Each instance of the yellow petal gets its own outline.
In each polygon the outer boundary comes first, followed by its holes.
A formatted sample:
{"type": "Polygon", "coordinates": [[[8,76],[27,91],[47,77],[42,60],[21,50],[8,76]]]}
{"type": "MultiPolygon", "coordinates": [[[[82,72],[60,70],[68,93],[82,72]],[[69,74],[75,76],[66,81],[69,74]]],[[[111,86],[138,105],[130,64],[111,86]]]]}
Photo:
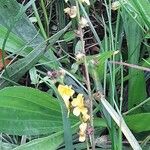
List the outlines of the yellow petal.
{"type": "Polygon", "coordinates": [[[82,117],[83,121],[86,122],[90,119],[90,115],[86,114],[85,113],[82,117]]]}
{"type": "Polygon", "coordinates": [[[81,132],[79,134],[79,140],[80,142],[84,142],[86,138],[86,134],[81,132]]]}
{"type": "Polygon", "coordinates": [[[80,110],[83,115],[86,114],[87,114],[88,110],[86,107],[82,107],[81,109],[80,107],[80,110]]]}
{"type": "Polygon", "coordinates": [[[79,136],[79,140],[80,142],[84,142],[86,138],[85,136],[79,136]]]}
{"type": "Polygon", "coordinates": [[[62,97],[62,98],[66,100],[66,98],[67,100],[69,96],[69,98],[74,94],[74,90],[72,90],[70,86],[66,85],[59,85],[58,87],[58,91],[62,97]]]}
{"type": "Polygon", "coordinates": [[[79,116],[80,115],[80,111],[79,107],[75,107],[73,110],[73,114],[76,116],[79,116]]]}
{"type": "Polygon", "coordinates": [[[71,103],[73,107],[83,107],[84,105],[84,101],[83,94],[78,94],[78,96],[77,97],[73,99],[72,103],[71,103]]]}
{"type": "Polygon", "coordinates": [[[82,122],[84,123],[80,124],[79,129],[80,129],[80,133],[78,134],[84,133],[86,131],[87,127],[87,123],[82,122]]]}
{"type": "Polygon", "coordinates": [[[70,86],[66,85],[59,85],[58,87],[58,91],[63,99],[65,103],[68,110],[69,112],[69,108],[70,100],[69,102],[70,97],[74,94],[74,90],[72,90],[70,86]]]}
{"type": "Polygon", "coordinates": [[[78,99],[76,98],[75,97],[71,103],[73,107],[79,106],[78,105],[78,99]]]}

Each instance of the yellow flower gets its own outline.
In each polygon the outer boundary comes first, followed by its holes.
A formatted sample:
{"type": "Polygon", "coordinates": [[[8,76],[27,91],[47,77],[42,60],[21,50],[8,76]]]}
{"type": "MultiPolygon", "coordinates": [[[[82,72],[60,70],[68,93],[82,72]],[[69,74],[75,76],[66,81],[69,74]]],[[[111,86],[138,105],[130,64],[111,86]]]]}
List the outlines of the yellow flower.
{"type": "Polygon", "coordinates": [[[84,105],[84,101],[83,94],[78,94],[77,98],[74,98],[72,102],[71,103],[73,107],[76,107],[73,109],[73,113],[75,116],[79,116],[81,114],[79,113],[85,114],[89,111],[88,110],[84,105]]]}
{"type": "Polygon", "coordinates": [[[84,142],[86,139],[86,134],[81,132],[80,130],[79,135],[79,140],[80,142],[84,142]]]}
{"type": "Polygon", "coordinates": [[[80,131],[85,132],[87,128],[87,123],[84,122],[81,124],[80,125],[79,127],[80,131]]]}
{"type": "Polygon", "coordinates": [[[70,97],[74,94],[74,90],[72,90],[71,86],[65,85],[59,85],[58,87],[58,91],[62,97],[65,103],[67,108],[69,108],[69,101],[70,97]]]}
{"type": "Polygon", "coordinates": [[[90,1],[88,0],[81,0],[81,2],[84,2],[88,5],[90,5],[90,1]]]}
{"type": "Polygon", "coordinates": [[[68,14],[70,17],[71,18],[75,18],[77,14],[77,7],[76,6],[72,6],[71,8],[68,7],[64,9],[64,12],[68,14]]]}
{"type": "Polygon", "coordinates": [[[82,118],[84,122],[87,122],[90,118],[90,114],[89,116],[86,112],[85,114],[83,114],[82,118]]]}
{"type": "Polygon", "coordinates": [[[84,142],[86,138],[86,135],[87,123],[85,123],[83,122],[79,127],[80,131],[79,132],[79,140],[80,142],[84,142]]]}

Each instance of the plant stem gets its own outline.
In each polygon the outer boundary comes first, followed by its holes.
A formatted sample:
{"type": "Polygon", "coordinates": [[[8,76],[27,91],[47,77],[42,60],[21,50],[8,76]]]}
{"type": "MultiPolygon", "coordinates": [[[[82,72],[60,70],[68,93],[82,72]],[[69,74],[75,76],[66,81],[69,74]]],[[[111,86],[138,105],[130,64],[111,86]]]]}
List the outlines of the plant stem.
{"type": "MultiPolygon", "coordinates": [[[[84,34],[82,29],[79,23],[78,31],[79,29],[81,44],[82,42],[82,53],[85,54],[84,61],[85,71],[86,83],[88,91],[88,95],[90,102],[90,108],[89,106],[90,114],[90,126],[93,128],[93,132],[90,136],[89,134],[91,141],[92,150],[95,150],[95,145],[94,130],[93,115],[93,100],[91,92],[90,80],[88,68],[88,65],[86,57],[85,47],[84,34]]],[[[78,11],[78,22],[80,19],[80,15],[78,11]]],[[[79,7],[77,2],[76,6],[77,4],[77,9],[79,12],[79,7]]]]}
{"type": "Polygon", "coordinates": [[[145,104],[146,103],[150,101],[150,98],[149,98],[145,100],[138,105],[132,108],[124,113],[122,114],[126,115],[138,108],[145,104]]]}
{"type": "Polygon", "coordinates": [[[35,15],[37,19],[38,23],[39,26],[42,34],[43,35],[44,39],[47,39],[47,35],[46,34],[42,23],[39,15],[35,4],[34,2],[32,5],[34,12],[35,15]]]}
{"type": "Polygon", "coordinates": [[[47,13],[44,2],[45,1],[41,0],[41,6],[43,11],[46,24],[47,34],[48,36],[49,34],[49,22],[47,13]]]}

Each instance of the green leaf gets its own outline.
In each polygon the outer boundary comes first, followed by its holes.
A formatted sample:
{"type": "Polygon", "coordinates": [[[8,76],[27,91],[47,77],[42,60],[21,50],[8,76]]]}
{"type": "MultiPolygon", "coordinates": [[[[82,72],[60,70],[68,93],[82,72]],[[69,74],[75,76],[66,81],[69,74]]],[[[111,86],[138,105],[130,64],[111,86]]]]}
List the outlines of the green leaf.
{"type": "Polygon", "coordinates": [[[75,35],[74,31],[69,31],[68,33],[67,31],[63,37],[66,42],[73,41],[71,40],[75,39],[76,35],[75,35]]]}
{"type": "Polygon", "coordinates": [[[136,16],[137,14],[139,18],[140,16],[141,22],[142,20],[149,29],[150,29],[150,16],[149,18],[150,14],[150,10],[149,12],[150,8],[150,4],[149,0],[129,0],[128,4],[129,2],[136,11],[136,16]]]}
{"type": "Polygon", "coordinates": [[[29,72],[31,83],[31,84],[35,84],[39,83],[39,81],[37,71],[35,67],[34,67],[30,69],[29,72]]]}
{"type": "Polygon", "coordinates": [[[20,17],[19,15],[22,10],[26,8],[26,6],[21,5],[15,0],[10,0],[6,1],[0,0],[0,24],[6,28],[9,29],[13,26],[12,30],[12,34],[13,33],[19,37],[25,43],[31,42],[30,43],[31,48],[32,47],[36,47],[38,42],[38,44],[44,41],[40,34],[39,34],[34,26],[30,21],[29,19],[25,14],[24,12],[20,17]]]}
{"type": "MultiPolygon", "coordinates": [[[[24,58],[19,60],[11,65],[7,67],[7,71],[9,75],[9,79],[13,81],[17,81],[30,69],[38,62],[44,53],[46,49],[45,50],[46,46],[46,43],[42,43],[40,46],[40,44],[24,58]]],[[[68,29],[69,25],[67,26],[63,29],[58,32],[52,36],[51,37],[49,40],[49,44],[53,45],[55,42],[56,41],[61,37],[64,32],[68,29]]],[[[4,72],[2,76],[3,78],[4,76],[3,80],[1,77],[0,82],[0,89],[1,89],[9,85],[11,83],[5,79],[8,78],[6,72],[4,72]]],[[[55,69],[57,64],[57,66],[59,65],[57,61],[54,61],[55,59],[54,57],[52,58],[53,62],[54,64],[55,62],[55,69]]],[[[52,53],[54,52],[50,52],[51,56],[53,56],[55,55],[52,53]]],[[[47,56],[49,56],[48,53],[47,56]]]]}
{"type": "MultiPolygon", "coordinates": [[[[26,57],[17,61],[10,66],[7,67],[7,72],[5,71],[1,77],[0,80],[0,89],[1,89],[9,85],[10,85],[10,81],[13,82],[11,83],[16,82],[30,69],[42,58],[44,57],[44,61],[41,61],[42,63],[49,64],[48,66],[52,66],[52,68],[58,68],[59,64],[50,48],[62,35],[62,34],[66,32],[66,31],[70,25],[67,26],[63,29],[58,32],[47,40],[49,45],[46,50],[46,47],[46,43],[36,30],[32,23],[31,23],[28,18],[25,14],[21,14],[23,15],[21,19],[19,21],[17,17],[20,12],[21,8],[28,7],[26,6],[22,6],[19,4],[14,0],[4,2],[4,1],[0,0],[0,21],[1,27],[2,27],[0,31],[5,32],[5,34],[8,34],[8,30],[10,30],[11,26],[13,26],[14,21],[12,20],[17,18],[16,23],[12,31],[12,33],[10,33],[10,38],[7,39],[6,44],[6,49],[7,47],[7,42],[8,40],[9,50],[13,51],[12,50],[13,48],[18,51],[22,48],[23,44],[29,48],[25,49],[24,54],[26,57]],[[46,56],[42,56],[47,49],[46,56]],[[17,44],[13,46],[12,45],[15,44],[15,40],[17,40],[17,44]],[[53,61],[53,63],[47,63],[47,61],[53,61]],[[28,42],[31,46],[26,45],[28,42]],[[14,39],[13,35],[15,35],[14,39]],[[27,54],[26,52],[27,49],[27,54]]],[[[2,43],[3,42],[5,38],[6,39],[4,35],[3,36],[4,39],[0,38],[2,43]]]]}
{"type": "Polygon", "coordinates": [[[17,146],[14,144],[4,142],[0,142],[0,146],[1,150],[11,150],[15,148],[17,146]]]}
{"type": "Polygon", "coordinates": [[[53,134],[47,137],[36,139],[32,141],[18,147],[13,150],[54,150],[58,148],[59,146],[63,141],[63,137],[62,132],[58,132],[58,133],[53,134]]]}
{"type": "Polygon", "coordinates": [[[53,133],[53,132],[62,130],[62,117],[59,105],[56,98],[52,97],[52,96],[38,90],[32,88],[24,87],[8,87],[0,91],[0,111],[1,109],[0,118],[0,132],[11,134],[20,135],[31,135],[48,134],[53,133]]]}
{"type": "Polygon", "coordinates": [[[82,45],[82,44],[81,40],[79,40],[76,45],[75,48],[75,55],[79,54],[77,53],[82,53],[82,48],[83,50],[82,45]]]}
{"type": "MultiPolygon", "coordinates": [[[[98,55],[96,55],[96,57],[91,56],[94,58],[90,59],[94,62],[93,64],[90,60],[89,62],[89,66],[90,70],[89,70],[91,75],[93,76],[97,75],[100,80],[102,80],[104,76],[105,63],[108,58],[110,58],[114,53],[114,55],[118,53],[118,51],[113,52],[115,51],[106,51],[108,52],[104,52],[98,55]],[[97,74],[94,74],[95,73],[97,74]]],[[[91,57],[87,58],[88,59],[91,57]]]]}
{"type": "MultiPolygon", "coordinates": [[[[5,48],[6,50],[14,54],[18,54],[22,56],[25,56],[34,48],[30,47],[25,48],[26,42],[24,41],[15,34],[11,32],[7,41],[5,48]]],[[[2,45],[5,38],[6,32],[7,34],[8,29],[2,25],[0,25],[0,48],[2,48],[2,45]]]]}
{"type": "MultiPolygon", "coordinates": [[[[128,62],[131,64],[139,64],[140,54],[140,49],[143,35],[142,30],[132,17],[124,10],[123,9],[122,14],[123,22],[126,36],[128,49],[128,62]]],[[[131,68],[129,68],[129,72],[130,80],[129,78],[128,101],[128,108],[130,109],[135,106],[137,105],[145,99],[146,99],[147,96],[146,91],[146,85],[144,76],[144,72],[131,68]]],[[[140,108],[136,110],[135,109],[134,113],[140,112],[141,110],[140,108]]]]}
{"type": "Polygon", "coordinates": [[[11,80],[15,82],[16,82],[31,68],[39,61],[41,57],[44,53],[45,49],[45,45],[41,45],[43,46],[40,46],[36,49],[30,53],[29,54],[28,56],[22,59],[20,59],[11,65],[7,67],[7,71],[8,72],[4,71],[0,79],[0,89],[1,89],[11,84],[9,80],[11,80]],[[10,79],[8,80],[5,79],[10,79]]]}
{"type": "Polygon", "coordinates": [[[131,130],[134,130],[132,131],[139,133],[137,132],[150,131],[149,120],[150,122],[150,113],[141,113],[139,114],[132,115],[126,116],[124,117],[127,124],[131,130]]]}

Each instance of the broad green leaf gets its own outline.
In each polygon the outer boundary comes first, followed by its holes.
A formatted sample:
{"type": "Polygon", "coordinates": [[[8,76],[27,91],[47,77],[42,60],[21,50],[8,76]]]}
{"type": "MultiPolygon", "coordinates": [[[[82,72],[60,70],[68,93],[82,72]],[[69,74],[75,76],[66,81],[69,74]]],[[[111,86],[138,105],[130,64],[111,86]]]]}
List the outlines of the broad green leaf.
{"type": "Polygon", "coordinates": [[[12,32],[15,34],[26,43],[30,42],[31,47],[36,47],[37,45],[38,44],[44,41],[43,39],[37,31],[34,26],[29,20],[25,13],[20,16],[20,12],[26,7],[21,5],[15,0],[8,0],[6,1],[0,0],[0,24],[8,29],[10,29],[12,26],[12,32]],[[19,16],[19,19],[18,17],[19,16]]]}
{"type": "MultiPolygon", "coordinates": [[[[46,43],[42,43],[42,44],[36,47],[36,49],[35,49],[28,54],[25,58],[19,60],[11,65],[7,67],[7,71],[9,75],[9,79],[15,81],[17,81],[30,69],[40,60],[44,53],[46,49],[45,50],[46,46],[46,43]]],[[[61,30],[57,33],[50,37],[49,42],[50,45],[53,45],[62,35],[68,28],[68,26],[65,27],[65,28],[61,30]]],[[[2,79],[1,77],[0,82],[0,89],[1,89],[9,85],[11,83],[5,79],[2,79]]],[[[55,59],[53,59],[52,58],[53,62],[50,62],[55,64],[54,67],[56,68],[58,66],[57,61],[54,61],[55,59]]],[[[6,72],[4,72],[2,76],[3,77],[8,78],[6,72]]],[[[50,51],[51,57],[55,55],[51,52],[50,51]]],[[[47,56],[49,56],[48,53],[47,56]]]]}
{"type": "MultiPolygon", "coordinates": [[[[20,38],[19,43],[19,45],[21,41],[21,47],[22,45],[22,40],[26,42],[24,43],[29,43],[30,41],[30,46],[28,46],[33,48],[33,49],[26,57],[17,61],[10,66],[7,67],[7,72],[5,71],[2,76],[0,80],[0,88],[4,88],[4,87],[9,85],[10,81],[15,82],[16,82],[43,57],[45,51],[47,50],[46,55],[46,61],[43,62],[47,64],[48,64],[54,68],[59,67],[59,64],[55,56],[51,50],[50,51],[50,46],[51,46],[61,37],[63,33],[65,33],[69,26],[69,25],[52,36],[48,39],[49,46],[48,46],[46,50],[46,42],[44,42],[43,38],[39,35],[33,25],[26,16],[24,13],[21,19],[16,21],[15,27],[13,28],[12,32],[20,38]],[[48,63],[46,62],[52,61],[54,62],[48,63]]],[[[26,6],[21,6],[14,0],[3,2],[5,1],[0,0],[0,24],[8,29],[13,25],[13,19],[16,19],[18,14],[19,14],[21,7],[25,7],[26,6]]],[[[14,40],[13,43],[15,43],[14,40]]],[[[12,37],[11,33],[10,34],[12,37]]]]}
{"type": "Polygon", "coordinates": [[[132,115],[126,116],[124,117],[127,124],[131,130],[134,130],[132,131],[139,133],[137,132],[150,131],[149,120],[150,122],[150,113],[141,113],[139,114],[132,115]]]}
{"type": "Polygon", "coordinates": [[[0,142],[0,149],[3,150],[10,150],[14,149],[17,145],[9,143],[8,141],[8,143],[4,142],[0,142]]]}
{"type": "MultiPolygon", "coordinates": [[[[30,41],[25,41],[24,39],[24,41],[14,33],[11,32],[7,41],[5,48],[5,50],[12,53],[13,54],[15,54],[25,57],[30,53],[37,44],[34,46],[35,45],[27,43],[30,41]]],[[[58,61],[55,61],[55,63],[52,63],[53,60],[57,60],[52,50],[52,48],[50,48],[41,58],[39,61],[39,62],[44,64],[45,65],[49,67],[53,67],[54,64],[58,66],[59,65],[58,61]],[[52,62],[50,63],[45,63],[47,62],[52,62]]],[[[1,25],[0,26],[0,48],[2,48],[2,45],[5,38],[5,36],[7,33],[8,29],[1,25]]],[[[40,43],[37,43],[39,44],[44,41],[41,39],[40,43]]],[[[36,31],[34,34],[36,35],[36,31]]],[[[32,29],[32,26],[31,27],[32,29]]]]}
{"type": "Polygon", "coordinates": [[[53,134],[47,137],[36,139],[32,141],[18,147],[13,150],[56,150],[63,141],[63,136],[62,132],[58,132],[58,133],[53,134]]]}
{"type": "MultiPolygon", "coordinates": [[[[122,12],[122,16],[125,32],[127,41],[128,51],[128,62],[131,64],[137,64],[139,63],[140,55],[140,49],[143,35],[142,30],[132,17],[124,10],[122,12]]],[[[129,68],[129,74],[130,78],[129,81],[128,98],[128,108],[130,109],[138,104],[143,101],[147,97],[146,90],[146,86],[145,82],[144,73],[141,71],[131,68],[129,68]]],[[[142,111],[139,109],[133,112],[137,112],[142,111]]]]}
{"type": "Polygon", "coordinates": [[[62,130],[62,117],[59,104],[57,101],[57,99],[45,93],[35,89],[26,87],[10,87],[6,88],[2,89],[4,90],[0,90],[0,111],[1,109],[0,118],[0,132],[11,134],[20,135],[34,135],[45,134],[49,134],[53,132],[62,130]]]}
{"type": "MultiPolygon", "coordinates": [[[[5,38],[7,32],[13,23],[13,20],[16,20],[17,23],[14,25],[7,41],[6,44],[5,50],[6,50],[13,53],[14,54],[20,55],[24,57],[26,56],[35,48],[40,44],[44,42],[44,41],[43,37],[39,34],[34,26],[30,21],[28,17],[24,14],[23,13],[21,17],[20,15],[20,20],[18,19],[17,21],[16,19],[22,8],[24,8],[24,7],[17,3],[16,0],[12,0],[4,1],[0,0],[0,48],[2,48],[2,44],[5,38]]],[[[39,61],[42,62],[51,61],[55,59],[56,57],[48,50],[45,55],[45,56],[41,57],[43,58],[39,61]]],[[[50,40],[53,44],[57,40],[55,35],[55,38],[54,38],[50,40]]],[[[46,63],[47,66],[51,67],[51,65],[50,63],[46,63]]],[[[56,64],[59,66],[59,62],[55,62],[55,66],[56,64]]],[[[59,35],[57,34],[56,34],[57,36],[59,35]]],[[[63,32],[64,33],[66,30],[63,32]]]]}
{"type": "MultiPolygon", "coordinates": [[[[24,41],[15,34],[11,32],[7,41],[5,49],[8,51],[13,53],[14,54],[18,54],[22,56],[25,56],[34,48],[30,47],[25,48],[26,42],[24,41]]],[[[2,25],[0,25],[0,48],[2,48],[2,45],[5,38],[6,34],[8,30],[7,28],[2,25]]]]}

